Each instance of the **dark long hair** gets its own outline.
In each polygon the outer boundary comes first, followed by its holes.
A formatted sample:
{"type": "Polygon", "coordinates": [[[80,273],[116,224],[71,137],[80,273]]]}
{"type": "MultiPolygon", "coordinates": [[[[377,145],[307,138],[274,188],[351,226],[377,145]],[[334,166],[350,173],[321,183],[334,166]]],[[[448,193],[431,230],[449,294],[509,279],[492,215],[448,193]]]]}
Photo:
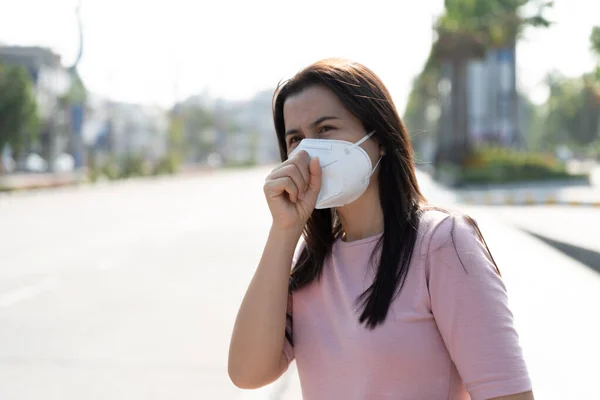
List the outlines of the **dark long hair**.
{"type": "MultiPolygon", "coordinates": [[[[371,329],[384,322],[393,299],[401,290],[407,275],[417,236],[420,212],[426,201],[419,188],[415,172],[412,147],[408,133],[398,114],[389,92],[373,71],[358,63],[341,59],[325,59],[309,66],[278,87],[273,99],[273,115],[282,162],[288,158],[285,137],[284,104],[288,98],[314,85],[320,85],[332,91],[346,108],[351,113],[361,122],[366,132],[375,131],[375,136],[383,146],[385,154],[380,163],[379,180],[379,195],[384,218],[384,232],[375,250],[382,249],[377,272],[372,284],[356,301],[362,309],[359,320],[371,329]]],[[[334,241],[341,236],[342,228],[339,221],[331,210],[319,210],[315,208],[304,229],[305,246],[290,276],[290,291],[298,290],[321,276],[325,259],[331,251],[334,241]]]]}

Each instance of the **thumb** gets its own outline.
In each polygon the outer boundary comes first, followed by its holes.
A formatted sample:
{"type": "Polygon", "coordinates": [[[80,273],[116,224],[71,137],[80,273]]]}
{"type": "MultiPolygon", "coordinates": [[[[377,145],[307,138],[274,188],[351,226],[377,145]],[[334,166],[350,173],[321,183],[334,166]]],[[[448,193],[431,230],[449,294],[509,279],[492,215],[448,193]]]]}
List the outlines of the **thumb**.
{"type": "Polygon", "coordinates": [[[322,172],[319,159],[318,157],[313,157],[310,161],[309,165],[310,179],[308,188],[308,192],[314,195],[314,196],[318,196],[321,188],[322,178],[322,172]]]}

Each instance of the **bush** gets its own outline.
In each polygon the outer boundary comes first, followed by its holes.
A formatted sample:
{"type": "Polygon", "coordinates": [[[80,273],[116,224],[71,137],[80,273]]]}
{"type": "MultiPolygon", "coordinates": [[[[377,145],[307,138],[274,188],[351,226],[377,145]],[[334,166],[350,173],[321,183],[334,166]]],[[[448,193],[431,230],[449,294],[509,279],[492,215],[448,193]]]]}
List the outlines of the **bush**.
{"type": "Polygon", "coordinates": [[[139,156],[130,155],[122,158],[120,163],[112,156],[100,162],[95,157],[90,159],[88,167],[89,170],[88,175],[90,181],[95,182],[101,178],[105,178],[111,180],[116,180],[136,176],[141,176],[146,175],[147,167],[143,158],[139,156]]]}
{"type": "Polygon", "coordinates": [[[224,164],[225,169],[226,168],[234,168],[232,169],[241,168],[246,168],[253,167],[257,165],[256,161],[252,160],[248,160],[246,161],[231,161],[224,164]]]}
{"type": "Polygon", "coordinates": [[[457,185],[466,184],[513,183],[554,180],[568,180],[585,178],[585,175],[573,175],[568,172],[565,165],[553,156],[548,154],[527,152],[504,148],[480,148],[473,151],[466,160],[464,166],[460,167],[453,166],[449,167],[455,176],[457,185]]]}
{"type": "Polygon", "coordinates": [[[159,160],[154,166],[152,172],[153,175],[170,174],[174,174],[178,171],[180,164],[180,158],[174,152],[170,152],[159,160]]]}
{"type": "Polygon", "coordinates": [[[120,173],[118,165],[114,162],[107,162],[102,166],[100,171],[101,175],[102,175],[111,180],[116,180],[120,178],[120,173]]]}
{"type": "Polygon", "coordinates": [[[180,163],[179,157],[174,153],[170,153],[160,158],[153,166],[141,155],[128,155],[123,157],[119,163],[112,157],[100,164],[94,159],[89,166],[89,177],[90,181],[94,182],[103,177],[105,177],[110,180],[125,179],[132,177],[151,176],[155,176],[165,174],[174,174],[178,171],[180,163]]]}
{"type": "Polygon", "coordinates": [[[122,161],[122,167],[120,175],[121,178],[126,178],[140,176],[145,176],[149,174],[149,167],[143,156],[138,154],[131,154],[124,157],[122,161]]]}

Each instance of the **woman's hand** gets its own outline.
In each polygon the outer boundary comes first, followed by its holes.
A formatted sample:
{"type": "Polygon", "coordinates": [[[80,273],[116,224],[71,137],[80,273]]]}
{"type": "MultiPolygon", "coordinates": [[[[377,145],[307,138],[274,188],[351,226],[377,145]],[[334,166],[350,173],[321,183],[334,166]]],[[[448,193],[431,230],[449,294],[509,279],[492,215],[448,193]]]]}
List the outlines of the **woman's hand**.
{"type": "Polygon", "coordinates": [[[281,229],[298,229],[302,231],[316,205],[317,198],[321,187],[321,169],[318,158],[311,159],[305,151],[301,151],[273,170],[266,180],[264,187],[264,191],[273,219],[274,226],[281,229]]]}

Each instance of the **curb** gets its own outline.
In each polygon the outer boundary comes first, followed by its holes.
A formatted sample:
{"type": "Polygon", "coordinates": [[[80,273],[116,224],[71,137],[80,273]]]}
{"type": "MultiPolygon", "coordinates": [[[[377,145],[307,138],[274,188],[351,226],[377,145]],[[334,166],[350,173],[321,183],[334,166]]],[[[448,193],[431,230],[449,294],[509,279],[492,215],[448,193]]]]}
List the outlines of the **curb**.
{"type": "Polygon", "coordinates": [[[546,205],[581,207],[600,207],[600,200],[569,200],[553,194],[547,194],[541,195],[538,193],[527,192],[519,194],[497,194],[492,193],[472,194],[457,194],[457,198],[460,203],[475,205],[499,206],[506,205],[523,206],[546,205]]]}
{"type": "Polygon", "coordinates": [[[57,188],[75,186],[87,183],[87,178],[83,175],[79,175],[73,174],[69,175],[65,174],[58,174],[54,176],[37,176],[33,175],[24,177],[17,178],[9,176],[2,177],[0,180],[0,193],[9,193],[36,190],[54,189],[57,188]]]}
{"type": "MultiPolygon", "coordinates": [[[[39,176],[34,175],[26,176],[20,180],[9,175],[0,177],[0,194],[34,191],[83,186],[94,186],[105,182],[104,180],[99,180],[95,182],[91,181],[85,174],[77,175],[58,174],[53,176],[39,176]]],[[[191,177],[214,172],[214,168],[204,167],[187,167],[174,174],[138,176],[113,180],[106,180],[106,182],[116,183],[125,182],[133,180],[144,180],[155,179],[161,177],[191,177]]]]}

